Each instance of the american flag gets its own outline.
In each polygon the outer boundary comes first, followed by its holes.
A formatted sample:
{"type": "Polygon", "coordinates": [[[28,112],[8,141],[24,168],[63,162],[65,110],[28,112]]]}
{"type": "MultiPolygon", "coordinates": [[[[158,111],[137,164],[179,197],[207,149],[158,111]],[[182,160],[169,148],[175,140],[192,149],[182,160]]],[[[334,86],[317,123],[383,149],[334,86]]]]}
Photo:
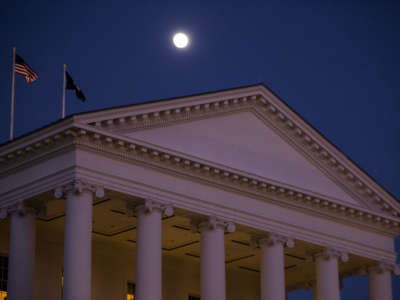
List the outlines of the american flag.
{"type": "Polygon", "coordinates": [[[15,62],[15,72],[18,74],[25,76],[27,82],[30,83],[38,79],[38,75],[22,58],[17,54],[16,53],[15,62]]]}

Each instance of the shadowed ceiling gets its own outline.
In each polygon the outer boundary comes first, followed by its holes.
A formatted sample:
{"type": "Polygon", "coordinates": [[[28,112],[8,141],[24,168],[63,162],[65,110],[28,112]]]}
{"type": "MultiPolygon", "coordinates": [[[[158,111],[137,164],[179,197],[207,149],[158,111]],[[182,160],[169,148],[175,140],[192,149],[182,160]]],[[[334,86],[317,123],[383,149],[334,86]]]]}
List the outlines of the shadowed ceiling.
{"type": "MultiPolygon", "coordinates": [[[[132,248],[136,248],[136,217],[129,217],[125,214],[127,195],[107,190],[105,199],[96,201],[93,206],[93,237],[111,242],[122,243],[132,248]]],[[[175,214],[171,217],[163,217],[162,251],[164,255],[169,255],[184,259],[200,260],[200,233],[191,233],[190,226],[191,217],[200,217],[186,211],[175,208],[175,214]]],[[[252,235],[261,236],[262,232],[237,224],[237,230],[233,233],[225,232],[225,261],[228,271],[232,268],[240,270],[245,276],[245,272],[260,273],[260,249],[252,249],[249,242],[252,235]]],[[[303,241],[295,240],[294,248],[284,248],[285,257],[286,283],[288,291],[304,287],[304,283],[315,279],[315,264],[307,258],[321,249],[320,247],[303,241]]],[[[63,232],[65,220],[65,199],[53,200],[52,194],[48,193],[40,196],[40,199],[51,199],[47,204],[47,216],[39,219],[43,226],[63,232]]],[[[360,267],[370,263],[368,259],[349,254],[349,262],[339,264],[340,273],[342,277],[347,277],[360,267]]]]}

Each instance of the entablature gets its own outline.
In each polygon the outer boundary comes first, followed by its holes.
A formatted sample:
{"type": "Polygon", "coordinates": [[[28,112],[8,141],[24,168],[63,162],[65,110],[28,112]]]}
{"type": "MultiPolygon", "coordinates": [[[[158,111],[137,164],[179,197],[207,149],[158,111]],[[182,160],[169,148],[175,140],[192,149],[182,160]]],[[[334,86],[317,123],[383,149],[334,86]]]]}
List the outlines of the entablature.
{"type": "MultiPolygon", "coordinates": [[[[116,158],[133,163],[139,163],[177,174],[182,174],[203,183],[245,194],[254,197],[260,198],[278,205],[304,210],[309,213],[323,215],[340,222],[349,222],[358,226],[362,226],[394,236],[400,232],[399,218],[380,212],[346,203],[342,201],[279,183],[251,174],[197,158],[134,139],[118,135],[89,126],[80,124],[68,128],[64,128],[47,136],[43,136],[42,140],[35,140],[35,144],[26,144],[21,147],[5,153],[0,153],[0,180],[17,169],[22,170],[26,166],[53,153],[72,147],[96,152],[102,154],[112,155],[116,158]]],[[[0,189],[0,194],[4,194],[0,189]]]]}

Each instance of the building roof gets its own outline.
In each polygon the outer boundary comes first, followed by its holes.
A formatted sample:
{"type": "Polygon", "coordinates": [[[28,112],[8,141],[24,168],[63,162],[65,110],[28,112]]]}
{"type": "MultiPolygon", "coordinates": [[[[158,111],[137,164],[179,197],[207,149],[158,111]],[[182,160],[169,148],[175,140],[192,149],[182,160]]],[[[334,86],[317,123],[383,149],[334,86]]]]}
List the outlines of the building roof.
{"type": "Polygon", "coordinates": [[[89,126],[112,133],[118,133],[122,123],[128,122],[135,120],[134,130],[146,129],[172,125],[178,122],[186,122],[196,119],[196,110],[202,111],[202,118],[216,113],[226,107],[230,107],[235,111],[252,108],[267,118],[277,126],[283,135],[294,135],[290,139],[296,144],[298,148],[312,155],[314,162],[322,166],[332,176],[336,178],[345,186],[352,190],[369,208],[378,207],[384,212],[391,212],[394,216],[398,216],[400,212],[400,206],[397,200],[354,162],[334,145],[316,129],[290,107],[263,83],[253,85],[197,94],[174,98],[170,98],[129,105],[115,107],[76,114],[50,124],[26,134],[12,141],[7,142],[0,145],[0,160],[6,161],[11,152],[17,152],[33,141],[60,129],[64,130],[69,127],[78,124],[89,126]],[[171,111],[174,118],[169,117],[171,111]]]}

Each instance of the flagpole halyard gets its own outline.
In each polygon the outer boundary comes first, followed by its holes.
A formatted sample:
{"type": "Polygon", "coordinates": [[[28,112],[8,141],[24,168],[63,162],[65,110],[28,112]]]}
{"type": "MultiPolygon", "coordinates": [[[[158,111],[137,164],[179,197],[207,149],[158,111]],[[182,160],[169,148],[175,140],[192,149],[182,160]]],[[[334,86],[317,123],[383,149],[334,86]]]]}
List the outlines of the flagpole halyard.
{"type": "Polygon", "coordinates": [[[62,103],[62,119],[66,118],[65,117],[65,102],[66,86],[66,64],[63,65],[64,70],[63,75],[63,86],[62,103]]]}
{"type": "Polygon", "coordinates": [[[13,140],[14,138],[14,112],[15,92],[15,65],[16,51],[16,47],[13,47],[13,55],[12,74],[12,80],[11,99],[11,103],[10,122],[10,140],[13,140]]]}

